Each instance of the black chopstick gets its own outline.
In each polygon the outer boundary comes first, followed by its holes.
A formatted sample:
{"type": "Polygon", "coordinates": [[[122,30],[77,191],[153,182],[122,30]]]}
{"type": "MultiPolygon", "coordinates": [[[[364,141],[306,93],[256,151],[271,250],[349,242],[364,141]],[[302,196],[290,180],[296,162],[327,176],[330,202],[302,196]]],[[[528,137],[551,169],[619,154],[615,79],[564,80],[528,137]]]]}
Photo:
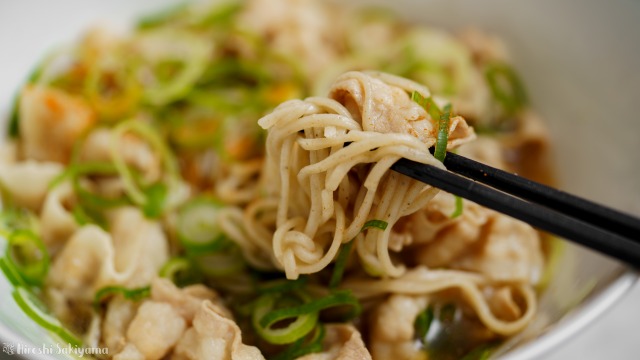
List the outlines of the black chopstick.
{"type": "Polygon", "coordinates": [[[524,199],[530,199],[540,204],[590,223],[596,223],[612,232],[635,239],[640,239],[640,220],[621,212],[536,182],[453,153],[447,153],[444,162],[445,167],[451,171],[524,199]]]}
{"type": "MultiPolygon", "coordinates": [[[[560,209],[553,209],[536,203],[536,196],[534,190],[519,191],[527,196],[526,200],[514,196],[502,191],[497,190],[447,170],[405,159],[401,159],[392,166],[392,170],[482,205],[520,220],[540,229],[583,245],[623,261],[635,267],[640,268],[640,235],[637,231],[630,236],[621,235],[606,226],[612,222],[606,222],[581,219],[577,214],[566,213],[560,209]]],[[[484,169],[483,179],[491,177],[493,170],[484,169]]],[[[511,186],[517,187],[516,183],[512,181],[511,186]]],[[[453,155],[448,152],[447,157],[453,155]]]]}

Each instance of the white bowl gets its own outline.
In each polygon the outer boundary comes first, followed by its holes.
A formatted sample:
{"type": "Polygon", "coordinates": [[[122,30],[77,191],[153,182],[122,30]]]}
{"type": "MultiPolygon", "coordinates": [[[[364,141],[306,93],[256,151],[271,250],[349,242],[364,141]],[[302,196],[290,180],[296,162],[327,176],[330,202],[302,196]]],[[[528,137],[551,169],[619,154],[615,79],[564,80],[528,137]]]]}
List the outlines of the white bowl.
{"type": "MultiPolygon", "coordinates": [[[[640,215],[640,119],[634,110],[640,101],[640,72],[636,67],[640,62],[640,1],[551,1],[397,0],[393,3],[382,0],[356,2],[390,7],[411,21],[424,22],[453,29],[474,26],[494,32],[503,38],[528,89],[533,106],[545,119],[551,131],[555,166],[561,189],[640,215]]],[[[68,0],[49,1],[24,0],[1,3],[0,10],[0,109],[6,117],[13,94],[37,61],[52,47],[72,41],[90,25],[101,22],[113,27],[125,28],[137,15],[176,2],[171,0],[114,0],[108,1],[68,0]]],[[[625,294],[637,280],[637,274],[611,260],[576,246],[569,246],[549,288],[542,296],[539,317],[527,330],[510,341],[510,348],[500,354],[502,359],[531,359],[539,357],[583,328],[625,294]]],[[[11,299],[5,281],[0,279],[0,341],[8,344],[29,343],[39,346],[48,342],[42,332],[19,311],[11,299]]],[[[631,340],[634,334],[618,334],[631,340]]],[[[35,354],[32,358],[47,358],[35,354]]]]}

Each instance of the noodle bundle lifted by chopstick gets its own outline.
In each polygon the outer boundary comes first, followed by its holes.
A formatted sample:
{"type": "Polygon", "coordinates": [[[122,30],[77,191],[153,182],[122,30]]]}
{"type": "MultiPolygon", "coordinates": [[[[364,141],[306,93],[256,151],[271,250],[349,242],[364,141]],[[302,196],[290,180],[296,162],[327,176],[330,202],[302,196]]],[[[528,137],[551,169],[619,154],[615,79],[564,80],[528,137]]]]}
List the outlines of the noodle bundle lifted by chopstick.
{"type": "MultiPolygon", "coordinates": [[[[268,131],[264,181],[268,196],[278,198],[276,228],[273,238],[273,254],[289,279],[296,279],[298,275],[318,272],[328,265],[336,255],[341,245],[354,239],[360,260],[371,275],[396,277],[404,273],[404,267],[393,263],[389,248],[391,230],[398,219],[423,208],[438,190],[388,170],[401,157],[423,163],[444,167],[428,151],[436,143],[437,119],[431,119],[427,111],[408,96],[415,90],[427,99],[430,95],[426,88],[412,81],[384,73],[349,72],[339,77],[332,86],[329,98],[310,98],[304,101],[292,100],[281,105],[272,113],[259,120],[259,124],[268,131]],[[362,231],[366,221],[379,220],[387,224],[386,229],[372,228],[362,231]]],[[[474,132],[461,117],[454,117],[449,124],[448,149],[474,139],[474,132]]]]}

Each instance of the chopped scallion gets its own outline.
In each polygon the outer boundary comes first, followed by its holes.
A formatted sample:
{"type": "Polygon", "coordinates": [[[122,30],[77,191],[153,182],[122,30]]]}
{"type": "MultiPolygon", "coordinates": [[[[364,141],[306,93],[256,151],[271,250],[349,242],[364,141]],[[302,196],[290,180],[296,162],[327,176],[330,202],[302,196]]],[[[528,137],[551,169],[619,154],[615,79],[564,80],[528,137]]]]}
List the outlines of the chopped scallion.
{"type": "MultiPolygon", "coordinates": [[[[314,329],[317,323],[319,315],[317,311],[309,311],[302,313],[294,311],[292,316],[291,312],[291,308],[274,310],[276,303],[280,298],[282,294],[276,294],[275,293],[262,295],[257,301],[252,316],[252,324],[258,335],[268,342],[274,344],[287,344],[292,343],[302,338],[314,329]],[[276,323],[286,319],[296,319],[284,327],[272,327],[276,323]],[[272,314],[276,313],[275,318],[272,314]],[[282,313],[288,310],[285,314],[282,313]]],[[[311,300],[307,295],[299,291],[293,292],[299,300],[307,303],[311,300]]]]}
{"type": "Polygon", "coordinates": [[[15,268],[17,272],[24,280],[27,284],[34,285],[41,285],[49,269],[49,254],[43,242],[33,231],[23,229],[12,232],[8,238],[8,246],[6,252],[6,258],[15,268]]]}
{"type": "Polygon", "coordinates": [[[150,104],[154,106],[163,106],[184,98],[192,89],[208,65],[212,44],[203,38],[189,32],[179,31],[165,32],[161,34],[151,32],[142,35],[138,40],[141,46],[144,66],[140,72],[148,74],[147,78],[153,79],[144,84],[143,98],[150,104]]]}
{"type": "Polygon", "coordinates": [[[201,274],[197,270],[189,259],[182,257],[174,257],[165,263],[159,272],[159,276],[165,278],[169,279],[178,286],[184,286],[195,283],[200,282],[201,278],[201,274]]]}
{"type": "Polygon", "coordinates": [[[28,287],[28,286],[12,262],[6,258],[2,257],[4,258],[0,258],[0,269],[4,274],[8,281],[14,286],[19,286],[28,287]]]}
{"type": "Polygon", "coordinates": [[[199,253],[203,252],[218,251],[224,244],[224,236],[219,225],[218,215],[224,204],[212,199],[204,198],[196,198],[182,207],[178,213],[177,228],[178,237],[184,248],[189,252],[199,253]]]}
{"type": "Polygon", "coordinates": [[[432,120],[437,121],[441,116],[441,111],[435,102],[432,97],[425,98],[421,94],[414,90],[411,95],[411,99],[419,105],[425,109],[430,116],[432,120]]]}
{"type": "Polygon", "coordinates": [[[386,230],[387,226],[388,228],[388,223],[382,220],[377,220],[373,219],[375,220],[370,220],[365,223],[362,228],[361,231],[363,231],[369,228],[376,228],[382,230],[386,230]]]}
{"type": "Polygon", "coordinates": [[[336,291],[322,298],[313,300],[296,307],[279,309],[268,312],[259,320],[259,324],[263,327],[268,327],[280,321],[305,315],[311,313],[318,313],[322,310],[334,307],[347,305],[352,307],[347,317],[349,319],[357,317],[360,313],[362,309],[360,304],[350,291],[336,291]]]}
{"type": "Polygon", "coordinates": [[[150,296],[151,291],[149,286],[139,288],[129,289],[125,288],[121,286],[106,286],[97,291],[94,298],[94,306],[98,307],[106,298],[119,294],[123,296],[126,299],[134,301],[139,301],[145,298],[150,296]]]}
{"type": "Polygon", "coordinates": [[[523,85],[516,73],[511,67],[503,63],[493,63],[488,65],[485,71],[485,76],[493,96],[504,108],[507,115],[512,115],[528,103],[527,95],[523,85]]]}
{"type": "Polygon", "coordinates": [[[434,157],[440,161],[443,162],[445,158],[447,148],[449,132],[449,126],[451,114],[451,106],[452,105],[448,104],[444,107],[443,112],[440,116],[438,126],[438,133],[435,148],[434,157]]]}
{"type": "Polygon", "coordinates": [[[77,338],[76,336],[63,326],[57,318],[49,314],[44,304],[34,294],[24,287],[20,286],[16,286],[12,295],[19,307],[34,321],[45,329],[55,334],[74,347],[78,347],[82,346],[82,341],[77,338]]]}
{"type": "Polygon", "coordinates": [[[257,290],[258,294],[277,293],[285,293],[300,289],[306,285],[308,281],[308,276],[301,276],[294,280],[281,279],[268,282],[261,282],[257,290]]]}
{"type": "MultiPolygon", "coordinates": [[[[16,230],[27,230],[36,231],[38,225],[38,221],[36,216],[26,209],[14,207],[7,207],[0,212],[0,236],[7,237],[16,230]]],[[[4,203],[2,204],[5,206],[8,204],[4,203]]]]}
{"type": "Polygon", "coordinates": [[[53,189],[68,179],[73,179],[83,175],[93,174],[94,175],[113,175],[117,174],[117,170],[113,164],[108,162],[99,162],[77,163],[75,158],[79,157],[80,146],[75,146],[72,158],[72,164],[67,167],[64,172],[61,173],[52,180],[49,184],[49,189],[53,189]]]}
{"type": "Polygon", "coordinates": [[[455,208],[454,212],[449,216],[453,219],[459,217],[463,212],[463,199],[459,196],[454,196],[455,200],[455,208]]]}
{"type": "Polygon", "coordinates": [[[433,307],[429,307],[426,309],[417,316],[414,323],[415,335],[417,339],[424,343],[425,340],[430,328],[432,322],[434,318],[433,307]]]}
{"type": "Polygon", "coordinates": [[[322,341],[325,335],[325,327],[319,322],[318,324],[308,340],[301,338],[293,343],[280,353],[270,358],[273,360],[292,360],[300,358],[308,354],[322,351],[322,341]]]}
{"type": "Polygon", "coordinates": [[[488,360],[493,352],[497,346],[496,342],[489,343],[483,344],[479,346],[472,350],[464,356],[461,360],[488,360]]]}
{"type": "Polygon", "coordinates": [[[20,98],[18,94],[14,97],[11,113],[9,119],[7,133],[9,137],[14,139],[18,138],[20,134],[19,123],[19,104],[20,98]]]}
{"type": "Polygon", "coordinates": [[[211,277],[223,277],[238,273],[244,269],[245,267],[244,259],[239,249],[235,244],[225,241],[223,242],[231,245],[230,247],[219,251],[209,252],[202,255],[191,255],[193,261],[199,270],[205,275],[211,277]]]}
{"type": "Polygon", "coordinates": [[[164,189],[160,186],[151,186],[143,190],[137,183],[133,172],[125,162],[118,146],[120,138],[126,133],[131,132],[141,137],[157,152],[161,159],[166,173],[166,181],[169,182],[168,186],[174,185],[178,182],[179,174],[177,162],[167,145],[156,131],[148,125],[137,119],[132,119],[122,123],[115,127],[112,134],[111,149],[111,156],[114,165],[122,179],[125,191],[131,200],[137,205],[142,207],[145,211],[145,215],[150,216],[147,214],[158,216],[163,212],[166,201],[166,195],[170,189],[164,189]]]}
{"type": "Polygon", "coordinates": [[[138,105],[141,97],[141,87],[134,77],[133,72],[126,64],[116,61],[110,57],[92,62],[84,83],[84,95],[101,119],[109,121],[114,121],[119,120],[131,114],[138,105]]]}
{"type": "Polygon", "coordinates": [[[88,214],[87,213],[81,206],[77,205],[73,207],[71,212],[73,217],[75,221],[78,225],[83,226],[87,224],[95,223],[96,221],[95,219],[88,214]]]}
{"type": "Polygon", "coordinates": [[[143,190],[147,200],[142,207],[142,210],[145,216],[149,218],[157,218],[161,216],[168,194],[168,189],[165,183],[154,183],[143,190]]]}
{"type": "Polygon", "coordinates": [[[348,258],[350,253],[353,246],[354,241],[353,240],[348,243],[342,246],[336,260],[331,278],[329,284],[329,288],[333,289],[337,287],[340,283],[342,279],[348,258]]]}
{"type": "MultiPolygon", "coordinates": [[[[16,139],[20,136],[20,128],[19,124],[20,118],[20,113],[19,109],[20,105],[20,98],[21,94],[19,92],[14,95],[7,131],[7,135],[11,138],[16,139]]],[[[41,62],[34,68],[30,74],[27,79],[26,84],[32,84],[38,81],[42,75],[44,69],[47,62],[51,59],[49,55],[45,60],[41,62]]]]}

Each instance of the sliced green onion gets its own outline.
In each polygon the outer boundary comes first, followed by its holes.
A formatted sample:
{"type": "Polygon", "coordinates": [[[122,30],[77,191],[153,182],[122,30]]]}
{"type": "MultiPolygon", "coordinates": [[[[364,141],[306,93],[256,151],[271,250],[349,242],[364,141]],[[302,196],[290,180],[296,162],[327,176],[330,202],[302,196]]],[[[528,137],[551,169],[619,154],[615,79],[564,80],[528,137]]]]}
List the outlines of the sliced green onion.
{"type": "MultiPolygon", "coordinates": [[[[382,230],[386,230],[389,225],[386,221],[380,220],[368,220],[362,227],[361,232],[369,228],[374,228],[382,230]]],[[[366,273],[372,276],[378,276],[383,274],[376,268],[366,261],[365,260],[362,264],[364,269],[366,273]]]]}
{"type": "MultiPolygon", "coordinates": [[[[38,225],[38,220],[35,215],[23,208],[5,208],[0,213],[0,236],[7,237],[16,230],[30,230],[36,232],[38,225]]],[[[2,203],[6,206],[8,204],[2,203]]]]}
{"type": "Polygon", "coordinates": [[[2,257],[0,260],[0,269],[4,274],[8,281],[14,286],[21,286],[28,287],[29,285],[25,282],[23,278],[20,274],[18,270],[12,262],[6,258],[2,257]]]}
{"type": "Polygon", "coordinates": [[[479,346],[472,350],[464,356],[461,360],[488,360],[495,349],[499,345],[495,342],[490,342],[492,343],[483,344],[479,346]]]}
{"type": "Polygon", "coordinates": [[[63,327],[59,320],[50,314],[48,312],[44,304],[31,292],[24,287],[18,285],[14,290],[12,295],[17,304],[25,313],[28,316],[39,325],[45,329],[57,335],[63,340],[75,347],[81,347],[83,342],[67,329],[63,327]]]}
{"type": "Polygon", "coordinates": [[[101,196],[88,190],[81,184],[80,179],[83,176],[93,175],[108,176],[118,174],[117,168],[111,162],[92,162],[80,163],[80,157],[85,138],[81,138],[81,140],[75,143],[72,151],[70,165],[60,174],[53,179],[49,184],[49,189],[53,189],[66,180],[70,181],[78,199],[78,203],[72,212],[76,221],[80,224],[96,222],[102,225],[107,223],[99,213],[106,208],[115,207],[130,204],[126,196],[114,199],[101,196]]]}
{"type": "Polygon", "coordinates": [[[84,83],[84,95],[85,97],[102,120],[113,121],[119,120],[131,114],[138,105],[141,97],[141,87],[135,78],[132,70],[126,64],[116,60],[112,57],[100,58],[93,62],[90,67],[84,83]]]}
{"type": "MultiPolygon", "coordinates": [[[[70,179],[75,192],[82,206],[88,208],[95,210],[102,210],[109,208],[130,204],[129,199],[125,197],[111,198],[100,196],[86,189],[80,182],[80,177],[88,175],[115,175],[119,173],[113,163],[100,162],[78,163],[73,162],[66,170],[51,181],[48,188],[52,189],[66,180],[70,179]]],[[[75,215],[82,215],[80,212],[84,213],[83,215],[89,215],[85,209],[77,210],[75,215]]],[[[84,220],[88,220],[89,217],[84,220]]]]}
{"type": "Polygon", "coordinates": [[[16,94],[12,104],[12,108],[8,124],[7,133],[10,138],[16,139],[20,136],[19,121],[19,109],[20,95],[16,94]]]}
{"type": "Polygon", "coordinates": [[[151,290],[149,286],[139,288],[129,289],[125,288],[121,286],[106,286],[97,291],[94,298],[94,306],[99,307],[102,302],[109,297],[114,296],[120,294],[126,299],[134,301],[139,301],[150,296],[151,290]]]}
{"type": "Polygon", "coordinates": [[[153,81],[143,85],[144,89],[143,95],[145,100],[153,106],[162,106],[184,98],[191,90],[208,65],[211,49],[211,43],[195,34],[182,31],[157,31],[152,34],[144,35],[139,38],[138,45],[143,57],[144,66],[139,73],[146,73],[153,81]]]}
{"type": "Polygon", "coordinates": [[[322,342],[325,336],[326,331],[322,323],[318,323],[313,332],[310,339],[301,338],[293,343],[284,350],[271,358],[273,360],[292,360],[300,358],[305,355],[312,353],[321,352],[323,349],[322,342]]]}
{"type": "Polygon", "coordinates": [[[308,277],[303,275],[294,280],[280,279],[268,282],[261,282],[257,290],[258,294],[281,293],[286,293],[302,289],[306,285],[308,281],[308,277]]]}
{"type": "MultiPolygon", "coordinates": [[[[15,206],[15,201],[14,201],[12,193],[0,182],[0,204],[2,204],[3,211],[9,208],[14,208],[15,206]]],[[[2,215],[2,211],[0,211],[0,218],[2,215]]]]}
{"type": "Polygon", "coordinates": [[[72,184],[75,192],[78,197],[79,202],[85,207],[97,210],[104,210],[108,208],[112,208],[130,204],[129,199],[125,196],[115,198],[111,198],[99,195],[96,194],[82,186],[78,177],[73,179],[72,184]]]}
{"type": "Polygon", "coordinates": [[[177,228],[178,237],[185,249],[190,252],[207,252],[220,250],[224,243],[224,236],[219,224],[219,214],[224,205],[221,203],[212,199],[204,198],[196,198],[182,207],[178,213],[177,228]]]}
{"type": "Polygon", "coordinates": [[[370,220],[365,223],[362,228],[361,231],[363,231],[369,228],[375,228],[379,229],[384,230],[388,227],[388,223],[382,220],[377,220],[373,219],[375,220],[370,220]]]}
{"type": "Polygon", "coordinates": [[[193,261],[198,269],[206,276],[215,277],[223,277],[238,273],[244,269],[245,267],[244,259],[238,247],[233,245],[231,248],[221,251],[213,252],[202,255],[198,255],[192,256],[193,261]]]}
{"type": "Polygon", "coordinates": [[[216,142],[219,137],[224,135],[220,128],[222,125],[218,115],[211,110],[203,110],[199,108],[192,111],[187,110],[176,116],[169,117],[165,123],[168,127],[169,138],[168,139],[172,144],[179,148],[199,150],[209,149],[216,142]]]}
{"type": "Polygon", "coordinates": [[[156,131],[148,125],[137,119],[132,119],[121,123],[113,129],[111,143],[111,156],[114,165],[122,179],[125,191],[131,200],[137,205],[142,207],[148,213],[155,215],[161,214],[164,209],[165,201],[158,205],[158,199],[166,200],[166,191],[158,187],[154,188],[152,192],[142,190],[135,181],[135,177],[132,171],[126,164],[118,147],[120,138],[125,134],[129,132],[133,132],[143,138],[161,157],[169,186],[177,184],[179,177],[179,172],[177,162],[167,145],[156,131]]]}
{"type": "Polygon", "coordinates": [[[206,85],[208,88],[212,86],[223,89],[231,83],[253,83],[253,85],[261,85],[268,80],[271,76],[264,68],[264,64],[255,62],[248,61],[244,59],[224,59],[217,60],[208,67],[205,72],[199,80],[199,85],[206,85]]]}
{"type": "Polygon", "coordinates": [[[6,257],[8,261],[15,265],[15,268],[25,282],[31,285],[41,285],[49,269],[49,257],[47,249],[42,241],[33,231],[20,229],[13,232],[8,238],[8,246],[6,252],[6,257]]]}
{"type": "Polygon", "coordinates": [[[333,289],[338,287],[342,279],[348,258],[352,249],[354,241],[352,240],[341,248],[336,260],[331,278],[329,284],[329,288],[333,289]]]}
{"type": "Polygon", "coordinates": [[[459,196],[454,196],[455,200],[455,208],[454,212],[449,216],[453,219],[459,217],[463,212],[463,199],[459,196]]]}
{"type": "Polygon", "coordinates": [[[547,288],[551,281],[557,273],[558,268],[562,263],[563,256],[566,249],[566,242],[559,238],[555,237],[549,236],[543,244],[547,245],[546,260],[542,274],[536,286],[537,291],[540,293],[547,288]]]}
{"type": "Polygon", "coordinates": [[[71,164],[61,173],[55,177],[51,181],[48,185],[49,190],[55,188],[68,179],[73,179],[80,176],[88,174],[107,175],[117,174],[117,169],[112,163],[106,162],[98,162],[78,163],[77,160],[81,147],[76,143],[73,151],[71,164]]]}
{"type": "Polygon", "coordinates": [[[429,307],[419,314],[416,318],[414,323],[415,335],[417,339],[424,343],[432,322],[434,318],[434,313],[433,309],[430,305],[429,307]]]}
{"type": "Polygon", "coordinates": [[[198,273],[197,270],[189,259],[182,257],[174,257],[165,263],[159,272],[159,277],[167,278],[180,287],[200,282],[201,278],[201,274],[198,273]]]}
{"type": "MultiPolygon", "coordinates": [[[[292,343],[305,336],[314,329],[317,323],[319,314],[317,311],[309,311],[301,313],[294,308],[273,310],[281,294],[264,294],[257,300],[252,317],[252,324],[258,335],[270,343],[275,344],[287,344],[292,343]],[[295,319],[285,327],[277,328],[271,327],[277,322],[287,319],[295,319]],[[295,314],[290,314],[292,309],[295,314]],[[275,311],[276,317],[272,315],[275,311]],[[283,314],[283,311],[290,311],[283,314]],[[265,318],[269,321],[264,322],[265,318]]],[[[309,302],[310,298],[300,290],[289,294],[294,294],[300,300],[304,302],[309,302]]]]}
{"type": "Polygon", "coordinates": [[[434,157],[443,163],[446,153],[449,131],[449,124],[451,116],[451,105],[447,104],[441,112],[431,97],[425,98],[415,90],[410,98],[424,108],[429,114],[433,120],[438,120],[438,130],[437,139],[435,147],[434,157]]]}
{"type": "Polygon", "coordinates": [[[488,65],[485,71],[485,76],[493,96],[504,108],[508,116],[513,114],[527,104],[527,95],[523,85],[519,78],[513,69],[506,64],[494,62],[488,65]]]}
{"type": "Polygon", "coordinates": [[[154,183],[148,187],[143,190],[147,200],[143,206],[142,210],[145,216],[149,218],[156,218],[160,217],[163,211],[166,200],[168,196],[168,187],[163,183],[154,183]]]}
{"type": "MultiPolygon", "coordinates": [[[[20,134],[19,122],[20,118],[19,107],[21,93],[19,92],[14,95],[12,107],[7,130],[7,134],[10,138],[17,139],[20,134]]],[[[51,58],[51,54],[41,62],[34,68],[30,74],[27,79],[26,84],[32,84],[38,81],[41,77],[45,67],[51,58]]]]}
{"type": "Polygon", "coordinates": [[[432,120],[436,121],[436,120],[440,119],[441,115],[441,111],[435,102],[432,97],[424,98],[418,91],[413,91],[411,95],[411,100],[412,100],[425,109],[430,116],[432,120]]]}
{"type": "Polygon", "coordinates": [[[446,154],[449,132],[449,126],[451,114],[451,106],[452,105],[448,104],[444,107],[443,112],[440,116],[438,126],[438,133],[435,148],[434,157],[440,161],[443,162],[445,158],[446,154]]]}
{"type": "MultiPolygon", "coordinates": [[[[266,328],[282,320],[294,318],[311,313],[318,313],[322,310],[334,307],[343,306],[351,306],[351,310],[346,317],[350,319],[357,317],[362,310],[359,301],[354,297],[350,291],[336,291],[322,298],[307,302],[299,306],[291,308],[286,308],[274,310],[267,313],[259,320],[259,325],[266,328]]],[[[300,292],[295,293],[300,295],[300,292]]]]}
{"type": "Polygon", "coordinates": [[[102,162],[77,163],[78,154],[81,147],[77,145],[74,148],[71,165],[62,173],[53,179],[49,184],[49,189],[54,188],[66,180],[70,180],[74,191],[78,199],[78,203],[72,209],[72,214],[77,224],[82,225],[91,223],[96,224],[106,229],[107,223],[101,212],[106,209],[131,204],[131,202],[126,195],[115,198],[105,197],[97,194],[85,188],[81,182],[81,177],[91,175],[117,175],[118,173],[116,168],[112,163],[102,162]]]}
{"type": "Polygon", "coordinates": [[[73,217],[75,221],[79,226],[83,226],[87,224],[97,223],[97,220],[95,219],[86,212],[81,206],[77,205],[73,207],[71,212],[73,217]]]}

